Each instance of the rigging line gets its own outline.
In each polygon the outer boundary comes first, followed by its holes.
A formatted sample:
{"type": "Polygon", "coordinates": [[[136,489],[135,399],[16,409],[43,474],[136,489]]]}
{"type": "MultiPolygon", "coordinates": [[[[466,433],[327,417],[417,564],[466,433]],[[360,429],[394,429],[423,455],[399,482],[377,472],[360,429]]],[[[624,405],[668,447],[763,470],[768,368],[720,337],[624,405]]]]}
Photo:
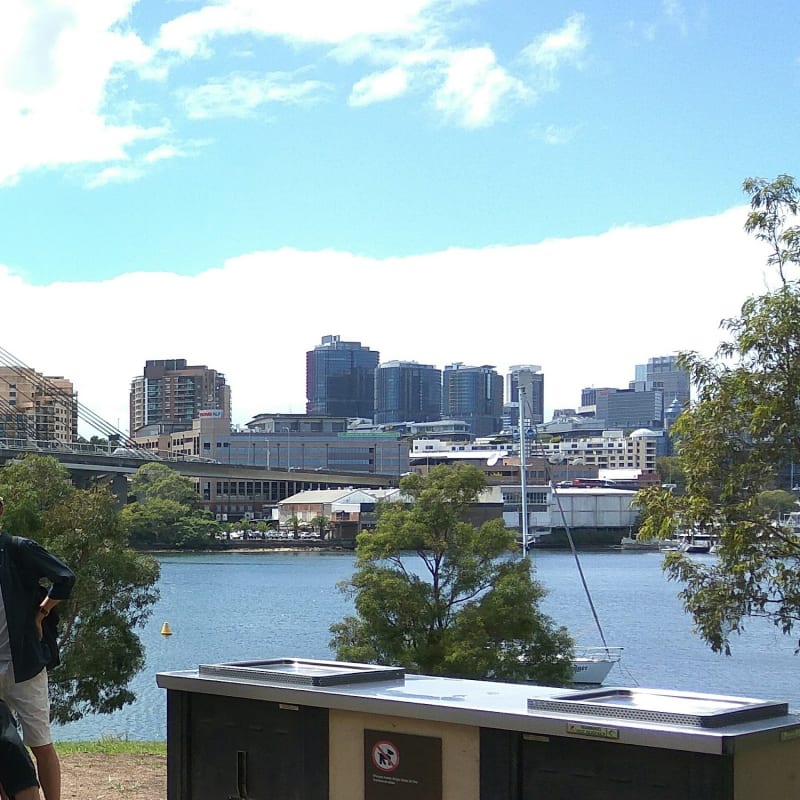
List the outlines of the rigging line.
{"type": "Polygon", "coordinates": [[[4,432],[9,426],[19,433],[25,433],[27,439],[37,441],[37,431],[33,425],[27,420],[28,415],[20,408],[12,405],[3,399],[0,399],[0,411],[16,419],[4,421],[4,432]]]}
{"type": "Polygon", "coordinates": [[[137,449],[142,448],[139,444],[77,400],[75,394],[70,394],[50,381],[45,376],[41,376],[34,370],[4,348],[0,347],[0,353],[2,362],[20,376],[25,378],[38,387],[45,387],[53,395],[76,407],[79,419],[95,428],[99,432],[109,437],[113,436],[120,439],[126,446],[137,449]]]}
{"type": "MultiPolygon", "coordinates": [[[[0,353],[5,354],[3,363],[19,377],[32,384],[36,389],[44,390],[51,396],[64,402],[68,407],[73,408],[79,419],[90,424],[100,432],[107,433],[111,426],[80,403],[75,392],[70,393],[55,384],[45,376],[40,375],[33,369],[0,347],[0,353]]],[[[18,389],[20,395],[33,402],[34,398],[18,389]]]]}
{"type": "MultiPolygon", "coordinates": [[[[587,599],[592,614],[603,645],[608,651],[608,645],[606,641],[604,633],[597,614],[585,576],[570,529],[567,523],[560,496],[556,489],[555,484],[550,477],[549,482],[552,493],[556,500],[569,543],[587,599]]],[[[548,471],[547,465],[544,471],[548,471]]]]}
{"type": "MultiPolygon", "coordinates": [[[[556,501],[569,544],[590,609],[602,643],[607,652],[609,648],[596,610],[574,542],[570,528],[567,522],[561,499],[554,482],[547,458],[539,442],[538,429],[534,420],[532,404],[532,400],[529,407],[531,428],[534,434],[533,439],[534,447],[540,446],[540,456],[543,461],[545,474],[553,496],[556,501]]],[[[524,463],[525,442],[520,435],[520,459],[524,463]]],[[[524,407],[521,403],[520,412],[522,418],[524,414],[524,407]]]]}

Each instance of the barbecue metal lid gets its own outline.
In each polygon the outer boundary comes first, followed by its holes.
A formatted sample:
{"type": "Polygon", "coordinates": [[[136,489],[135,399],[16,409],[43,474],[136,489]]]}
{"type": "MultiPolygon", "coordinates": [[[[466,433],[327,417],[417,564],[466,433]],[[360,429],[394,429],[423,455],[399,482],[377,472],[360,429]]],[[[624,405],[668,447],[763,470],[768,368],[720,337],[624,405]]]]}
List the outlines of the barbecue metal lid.
{"type": "Polygon", "coordinates": [[[232,680],[236,679],[293,685],[328,686],[375,681],[404,680],[405,668],[344,662],[291,658],[278,658],[274,659],[199,665],[198,674],[204,676],[212,676],[232,680]]]}
{"type": "Polygon", "coordinates": [[[589,716],[695,727],[712,728],[784,716],[788,714],[788,704],[742,697],[704,694],[662,690],[617,688],[601,689],[566,694],[549,698],[529,698],[526,704],[529,712],[542,711],[567,714],[571,716],[589,716]]]}

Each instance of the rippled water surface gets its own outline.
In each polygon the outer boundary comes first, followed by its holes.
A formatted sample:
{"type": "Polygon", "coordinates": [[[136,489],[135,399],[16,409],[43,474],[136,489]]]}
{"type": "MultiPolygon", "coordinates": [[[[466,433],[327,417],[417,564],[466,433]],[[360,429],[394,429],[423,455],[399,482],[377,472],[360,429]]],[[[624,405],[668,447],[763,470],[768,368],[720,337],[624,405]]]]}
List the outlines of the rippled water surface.
{"type": "MultiPolygon", "coordinates": [[[[269,553],[176,555],[161,557],[161,597],[147,626],[140,632],[147,650],[147,665],[131,685],[137,696],[136,703],[112,715],[90,717],[54,730],[56,740],[92,739],[106,735],[148,740],[166,739],[165,692],[156,686],[156,672],[193,668],[202,663],[282,657],[331,658],[329,626],[351,611],[351,601],[337,590],[336,584],[353,573],[353,553],[269,553]],[[174,635],[165,638],[159,634],[164,621],[169,622],[174,635]]],[[[730,694],[789,702],[793,709],[800,710],[800,660],[792,654],[796,637],[783,637],[772,626],[754,621],[745,636],[733,640],[733,657],[716,656],[691,632],[691,623],[677,597],[678,586],[665,580],[660,568],[662,555],[654,552],[609,551],[581,553],[580,560],[608,644],[625,647],[622,663],[611,672],[607,684],[730,694]]],[[[573,557],[567,552],[535,551],[535,573],[550,591],[543,608],[559,623],[567,626],[580,644],[601,644],[573,557]]]]}

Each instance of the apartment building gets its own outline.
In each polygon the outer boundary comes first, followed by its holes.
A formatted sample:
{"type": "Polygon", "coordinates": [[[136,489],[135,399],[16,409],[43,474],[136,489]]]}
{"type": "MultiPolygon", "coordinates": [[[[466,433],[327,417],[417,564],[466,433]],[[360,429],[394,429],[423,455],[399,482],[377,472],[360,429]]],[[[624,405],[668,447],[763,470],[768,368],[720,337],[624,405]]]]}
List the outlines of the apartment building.
{"type": "Polygon", "coordinates": [[[78,400],[72,382],[61,376],[46,376],[28,367],[4,367],[0,368],[0,440],[30,443],[45,443],[52,442],[68,445],[76,440],[78,433],[78,400]]]}

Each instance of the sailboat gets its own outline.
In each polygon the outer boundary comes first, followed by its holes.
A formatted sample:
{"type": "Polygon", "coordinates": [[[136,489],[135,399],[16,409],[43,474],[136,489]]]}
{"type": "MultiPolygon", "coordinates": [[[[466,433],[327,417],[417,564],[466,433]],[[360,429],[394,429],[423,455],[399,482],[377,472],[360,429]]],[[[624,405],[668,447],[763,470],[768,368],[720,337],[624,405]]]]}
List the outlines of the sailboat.
{"type": "MultiPolygon", "coordinates": [[[[554,482],[550,477],[549,482],[550,489],[557,502],[562,521],[588,603],[592,613],[602,646],[577,647],[572,660],[572,683],[583,685],[598,685],[604,682],[614,665],[620,662],[623,650],[621,646],[608,646],[595,609],[568,523],[554,482]]],[[[520,458],[522,555],[527,558],[529,542],[529,522],[527,506],[527,482],[524,422],[524,389],[519,387],[519,436],[520,458]]]]}

